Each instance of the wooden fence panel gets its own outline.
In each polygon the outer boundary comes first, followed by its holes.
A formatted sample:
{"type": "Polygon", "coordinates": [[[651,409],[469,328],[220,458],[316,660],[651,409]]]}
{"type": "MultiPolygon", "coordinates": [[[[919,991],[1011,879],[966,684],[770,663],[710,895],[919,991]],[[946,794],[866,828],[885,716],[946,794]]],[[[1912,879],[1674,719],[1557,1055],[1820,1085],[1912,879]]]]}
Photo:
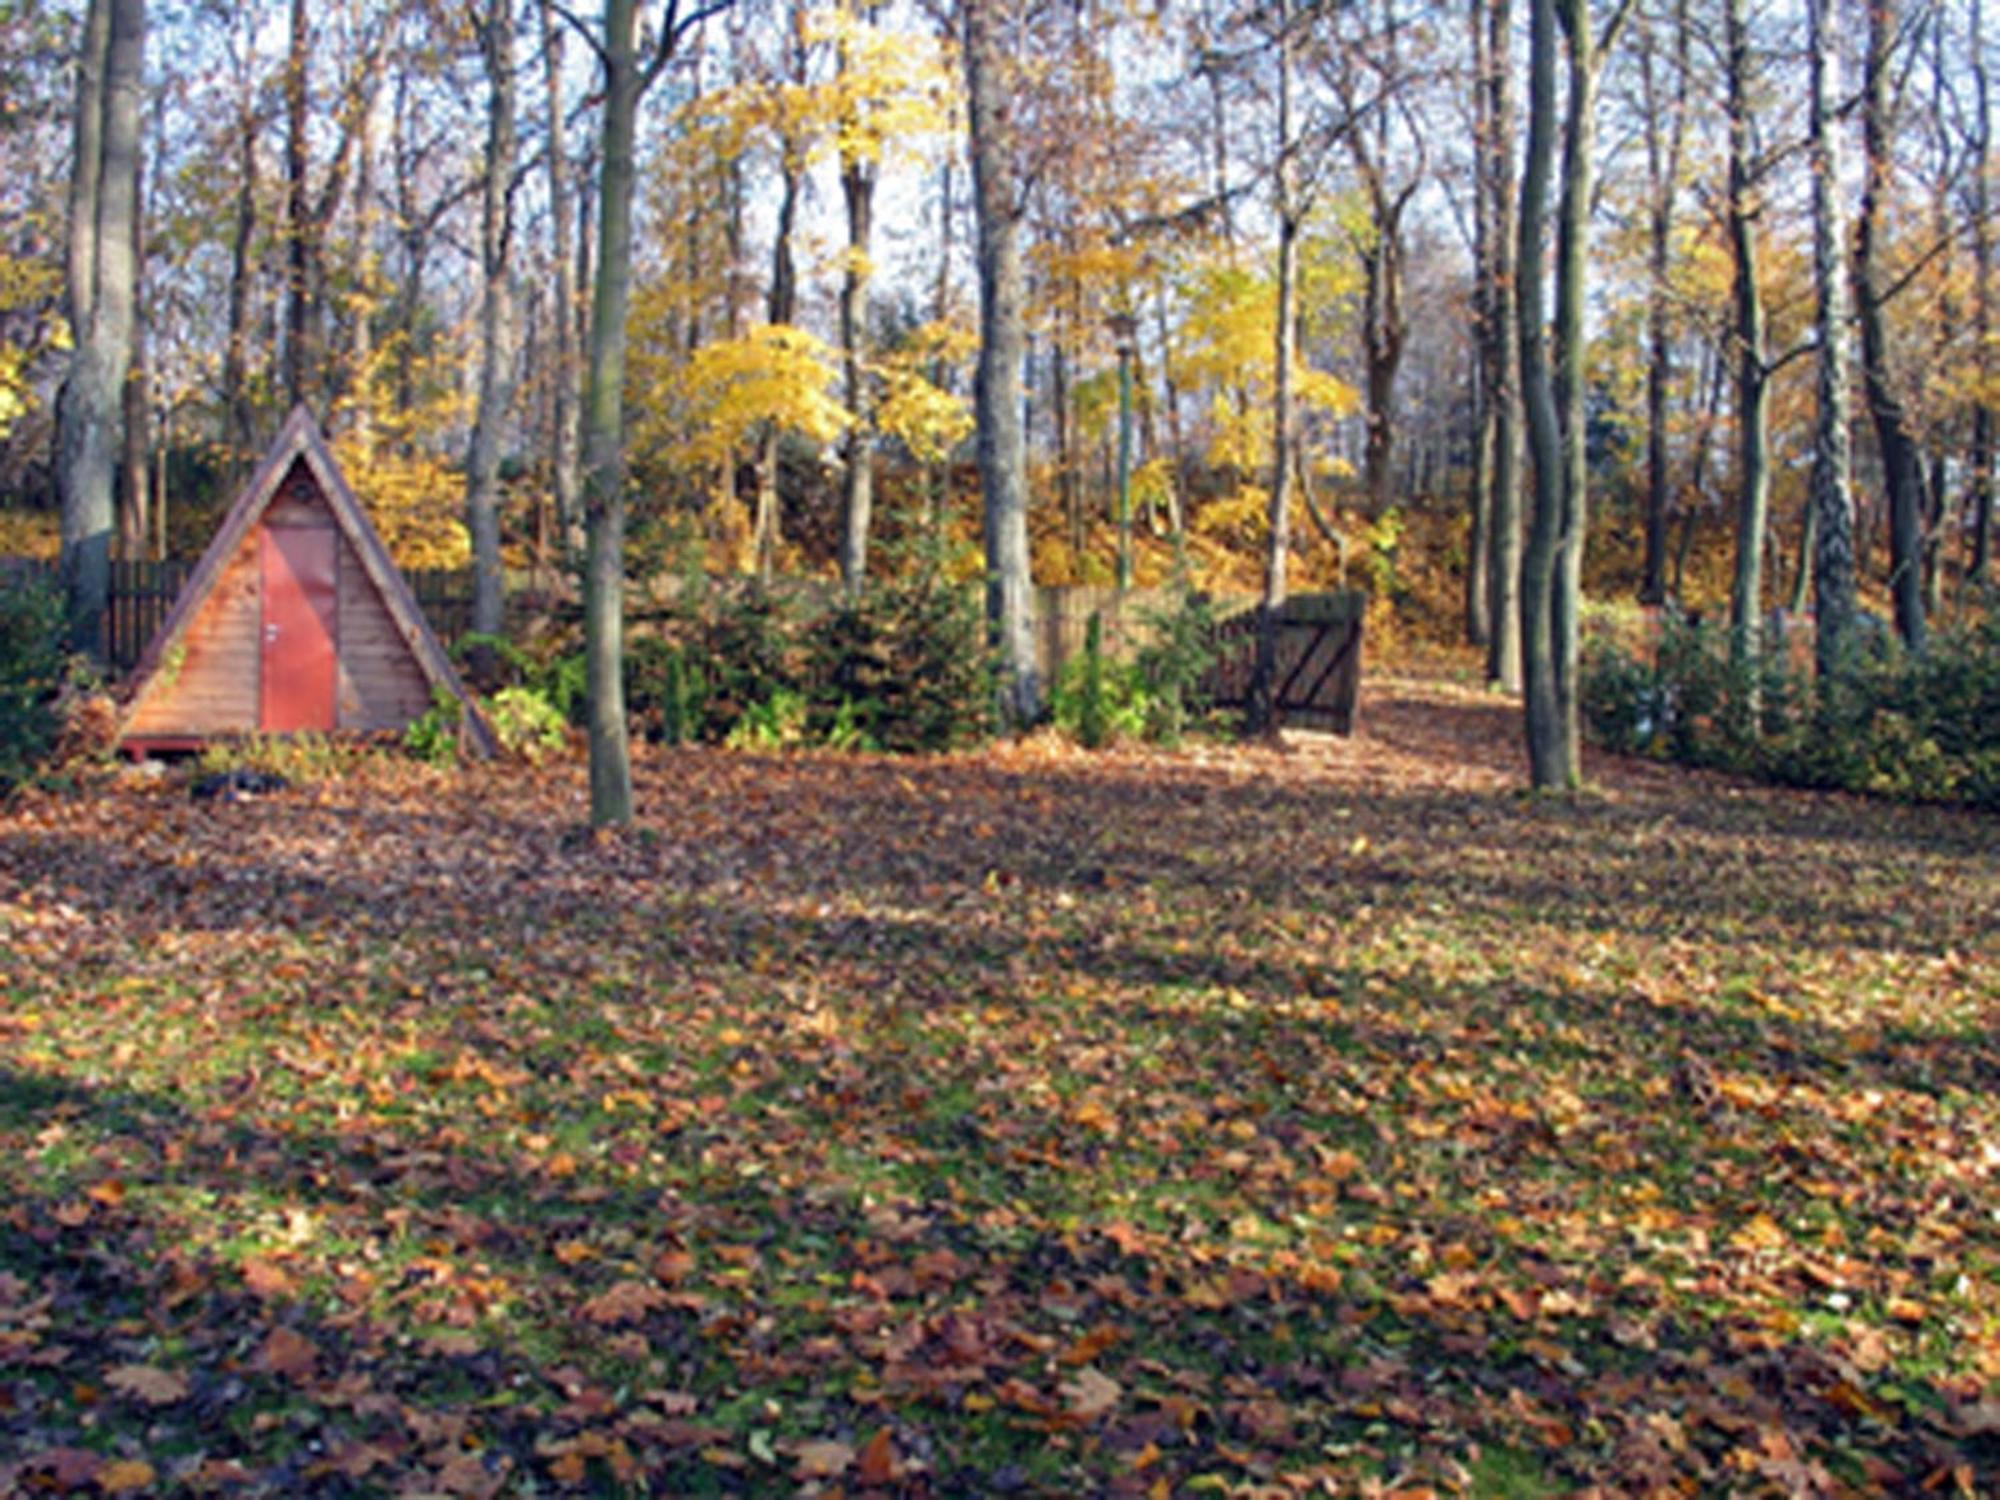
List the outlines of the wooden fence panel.
{"type": "MultiPolygon", "coordinates": [[[[1294,596],[1279,607],[1274,693],[1278,722],[1351,734],[1358,704],[1366,596],[1358,591],[1294,596]]],[[[1209,682],[1213,702],[1223,708],[1246,708],[1255,664],[1258,612],[1253,607],[1223,622],[1221,656],[1209,682]]]]}

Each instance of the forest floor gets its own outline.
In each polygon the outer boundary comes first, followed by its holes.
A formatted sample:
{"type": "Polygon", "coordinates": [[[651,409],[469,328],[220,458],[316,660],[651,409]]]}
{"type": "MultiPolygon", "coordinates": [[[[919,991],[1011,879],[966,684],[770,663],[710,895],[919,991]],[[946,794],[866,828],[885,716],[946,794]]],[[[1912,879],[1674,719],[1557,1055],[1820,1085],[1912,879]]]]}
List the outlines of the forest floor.
{"type": "Polygon", "coordinates": [[[395,761],[253,802],[193,802],[183,777],[122,779],[0,806],[0,1492],[1197,1494],[1666,1492],[1994,1494],[2000,1486],[2000,825],[1990,818],[1786,792],[1631,762],[1593,761],[1593,789],[1571,800],[1523,796],[1515,712],[1435,675],[1371,681],[1355,738],[1085,755],[1044,739],[931,760],[650,749],[637,763],[641,824],[620,837],[585,833],[582,764],[441,773],[395,761]]]}

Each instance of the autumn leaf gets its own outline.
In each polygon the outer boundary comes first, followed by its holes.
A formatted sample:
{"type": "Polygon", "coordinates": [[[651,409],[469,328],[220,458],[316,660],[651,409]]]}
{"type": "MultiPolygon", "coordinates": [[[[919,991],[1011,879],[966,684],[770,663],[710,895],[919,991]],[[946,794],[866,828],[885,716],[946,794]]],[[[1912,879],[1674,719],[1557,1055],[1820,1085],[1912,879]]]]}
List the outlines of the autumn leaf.
{"type": "Polygon", "coordinates": [[[893,1484],[902,1477],[903,1467],[894,1447],[891,1430],[886,1426],[876,1431],[860,1452],[855,1464],[856,1478],[864,1487],[879,1488],[893,1484]]]}
{"type": "Polygon", "coordinates": [[[280,1326],[272,1329],[260,1349],[256,1362],[258,1368],[268,1373],[299,1381],[307,1379],[314,1373],[319,1351],[314,1342],[290,1328],[280,1326]]]}
{"type": "Polygon", "coordinates": [[[831,1440],[815,1440],[798,1444],[793,1450],[797,1461],[795,1476],[803,1480],[833,1478],[843,1473],[854,1461],[856,1454],[851,1445],[831,1440]]]}
{"type": "Polygon", "coordinates": [[[185,1376],[179,1373],[145,1365],[126,1365],[108,1371],[104,1378],[106,1386],[152,1405],[168,1405],[185,1399],[189,1392],[189,1384],[185,1376]]]}
{"type": "Polygon", "coordinates": [[[1093,1367],[1086,1366],[1077,1370],[1071,1378],[1061,1383],[1060,1390],[1065,1402],[1065,1414],[1079,1421],[1092,1421],[1114,1408],[1122,1397],[1122,1386],[1093,1367]]]}
{"type": "Polygon", "coordinates": [[[604,1326],[612,1326],[643,1321],[649,1314],[669,1304],[669,1295],[656,1285],[629,1279],[620,1281],[582,1306],[580,1313],[589,1322],[604,1326]]]}
{"type": "Polygon", "coordinates": [[[124,1459],[106,1463],[94,1476],[96,1485],[106,1495],[116,1495],[146,1489],[154,1485],[157,1479],[157,1472],[151,1464],[142,1460],[124,1459]]]}

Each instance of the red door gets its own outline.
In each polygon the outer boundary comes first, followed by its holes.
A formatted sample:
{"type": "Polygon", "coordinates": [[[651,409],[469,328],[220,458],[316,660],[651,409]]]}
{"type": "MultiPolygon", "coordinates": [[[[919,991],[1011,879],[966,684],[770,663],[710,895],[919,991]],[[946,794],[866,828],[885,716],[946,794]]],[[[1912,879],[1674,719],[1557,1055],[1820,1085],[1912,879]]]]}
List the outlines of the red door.
{"type": "Polygon", "coordinates": [[[335,725],[337,581],[336,568],[337,533],[330,528],[266,527],[261,530],[262,612],[260,728],[272,732],[333,729],[335,725]]]}

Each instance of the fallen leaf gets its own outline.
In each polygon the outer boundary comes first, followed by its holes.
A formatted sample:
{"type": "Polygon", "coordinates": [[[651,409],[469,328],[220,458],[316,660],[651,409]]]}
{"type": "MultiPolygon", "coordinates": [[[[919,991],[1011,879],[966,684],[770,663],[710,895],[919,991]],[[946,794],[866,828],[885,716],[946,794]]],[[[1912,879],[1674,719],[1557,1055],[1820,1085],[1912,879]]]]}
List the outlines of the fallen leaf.
{"type": "Polygon", "coordinates": [[[831,1440],[814,1440],[799,1444],[794,1451],[797,1459],[796,1476],[802,1480],[833,1478],[844,1472],[855,1459],[855,1450],[848,1444],[831,1440]]]}
{"type": "Polygon", "coordinates": [[[118,1367],[108,1372],[104,1378],[105,1386],[152,1405],[167,1405],[183,1400],[189,1393],[189,1383],[183,1375],[151,1366],[134,1364],[118,1367]]]}
{"type": "Polygon", "coordinates": [[[126,1459],[109,1462],[95,1474],[95,1482],[104,1494],[111,1495],[122,1494],[151,1487],[156,1482],[157,1472],[151,1464],[143,1460],[126,1459]]]}
{"type": "Polygon", "coordinates": [[[880,1488],[894,1483],[901,1477],[902,1467],[893,1445],[891,1430],[887,1427],[880,1428],[863,1448],[856,1463],[856,1476],[860,1484],[869,1488],[880,1488]]]}
{"type": "Polygon", "coordinates": [[[1120,1385],[1093,1367],[1084,1366],[1071,1379],[1061,1383],[1060,1390],[1065,1399],[1065,1411],[1071,1417],[1080,1421],[1093,1420],[1115,1407],[1123,1393],[1120,1385]]]}
{"type": "Polygon", "coordinates": [[[313,1374],[319,1350],[311,1340],[287,1327],[280,1326],[272,1330],[261,1348],[256,1361],[257,1367],[267,1373],[302,1381],[313,1374]]]}

